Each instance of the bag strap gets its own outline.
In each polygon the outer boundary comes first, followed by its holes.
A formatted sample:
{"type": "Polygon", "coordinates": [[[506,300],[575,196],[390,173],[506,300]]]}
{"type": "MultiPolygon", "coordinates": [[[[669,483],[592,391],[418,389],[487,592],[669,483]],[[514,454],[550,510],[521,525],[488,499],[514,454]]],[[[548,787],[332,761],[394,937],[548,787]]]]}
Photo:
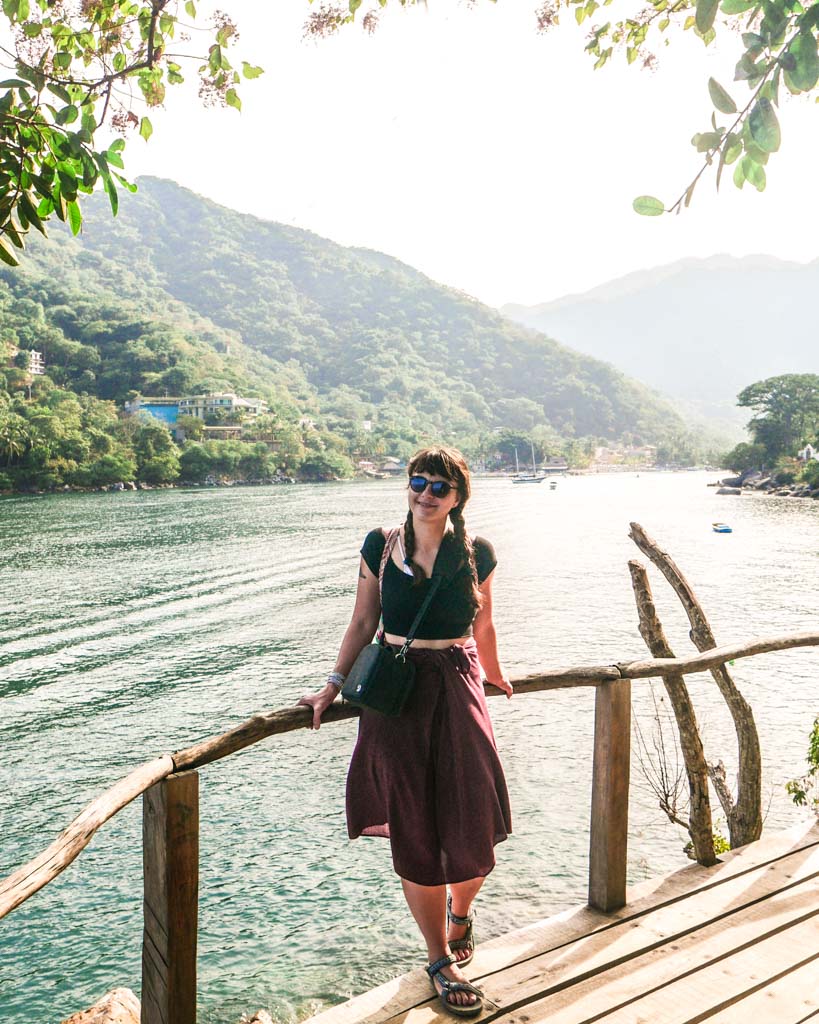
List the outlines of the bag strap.
{"type": "Polygon", "coordinates": [[[406,654],[415,637],[416,632],[422,621],[428,609],[430,604],[442,581],[443,577],[435,574],[432,578],[432,584],[411,626],[404,643],[396,656],[396,659],[405,660],[406,654]]]}
{"type": "Polygon", "coordinates": [[[378,578],[379,580],[379,594],[381,595],[383,584],[383,578],[386,567],[400,534],[400,527],[395,527],[389,531],[386,537],[384,548],[380,562],[378,578]]]}

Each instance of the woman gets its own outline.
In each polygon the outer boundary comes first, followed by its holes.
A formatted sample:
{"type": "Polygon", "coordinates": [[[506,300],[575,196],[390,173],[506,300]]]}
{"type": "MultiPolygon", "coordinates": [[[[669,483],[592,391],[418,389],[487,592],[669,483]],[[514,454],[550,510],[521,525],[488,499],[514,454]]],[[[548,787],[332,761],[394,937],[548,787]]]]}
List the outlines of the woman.
{"type": "Polygon", "coordinates": [[[333,671],[323,689],[298,701],[313,708],[313,727],[318,730],[322,713],[334,701],[358,653],[371,641],[383,609],[383,642],[400,647],[429,589],[433,572],[443,577],[408,652],[416,667],[416,685],[401,715],[392,719],[363,708],[347,784],[347,815],[349,836],[374,835],[390,838],[395,871],[400,875],[406,900],[427,944],[430,980],[447,1010],[459,1016],[476,1016],[483,1007],[481,991],[470,985],[460,968],[471,960],[474,950],[472,902],[495,863],[493,847],[512,831],[508,796],[488,714],[480,672],[482,665],[487,681],[512,697],[512,687],[500,668],[492,612],[492,583],[496,562],[492,546],[481,538],[467,536],[463,512],[471,493],[469,470],[460,452],[449,448],[426,448],[409,460],[408,515],[399,532],[375,530],[368,534],[362,547],[356,604],[333,671]]]}

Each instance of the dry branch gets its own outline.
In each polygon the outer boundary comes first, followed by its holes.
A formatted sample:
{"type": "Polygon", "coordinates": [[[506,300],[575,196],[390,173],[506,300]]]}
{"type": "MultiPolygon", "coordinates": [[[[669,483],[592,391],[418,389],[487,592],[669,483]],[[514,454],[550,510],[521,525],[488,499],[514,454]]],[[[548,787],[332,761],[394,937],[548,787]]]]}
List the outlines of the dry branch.
{"type": "MultiPolygon", "coordinates": [[[[687,827],[693,844],[696,861],[706,866],[714,865],[717,859],[714,851],[712,819],[708,787],[708,770],[694,710],[683,676],[678,672],[664,675],[662,679],[674,712],[689,785],[689,821],[687,827]]],[[[670,659],[674,656],[657,613],[645,566],[636,561],[628,561],[639,617],[639,630],[649,649],[655,657],[670,659]]]]}
{"type": "MultiPolygon", "coordinates": [[[[762,761],[758,733],[751,708],[737,688],[725,665],[729,658],[709,666],[732,717],[737,735],[738,747],[737,796],[730,810],[726,811],[732,849],[760,838],[762,829],[761,796],[762,761]]],[[[683,604],[691,626],[690,638],[700,652],[716,649],[716,643],[709,623],[693,589],[668,553],[662,550],[638,523],[631,523],[630,537],[641,551],[659,568],[683,604]]]]}

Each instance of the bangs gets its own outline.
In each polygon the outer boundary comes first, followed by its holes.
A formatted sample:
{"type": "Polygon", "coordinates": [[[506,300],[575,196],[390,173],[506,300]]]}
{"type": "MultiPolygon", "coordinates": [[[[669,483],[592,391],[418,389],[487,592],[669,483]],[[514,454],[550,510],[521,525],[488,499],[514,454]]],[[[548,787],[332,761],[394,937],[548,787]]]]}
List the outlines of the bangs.
{"type": "Polygon", "coordinates": [[[411,462],[409,467],[410,475],[420,472],[426,472],[432,475],[443,477],[453,482],[458,482],[461,476],[460,472],[452,460],[443,452],[439,449],[429,449],[422,452],[411,462]]]}

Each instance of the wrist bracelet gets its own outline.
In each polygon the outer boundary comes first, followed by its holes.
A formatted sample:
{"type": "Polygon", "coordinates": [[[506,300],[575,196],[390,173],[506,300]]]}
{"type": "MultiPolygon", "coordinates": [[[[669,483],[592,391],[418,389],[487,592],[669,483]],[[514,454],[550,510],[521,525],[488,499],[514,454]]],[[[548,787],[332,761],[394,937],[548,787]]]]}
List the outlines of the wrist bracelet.
{"type": "Polygon", "coordinates": [[[345,675],[339,672],[334,672],[327,676],[327,682],[339,690],[343,687],[346,677],[345,675]]]}

